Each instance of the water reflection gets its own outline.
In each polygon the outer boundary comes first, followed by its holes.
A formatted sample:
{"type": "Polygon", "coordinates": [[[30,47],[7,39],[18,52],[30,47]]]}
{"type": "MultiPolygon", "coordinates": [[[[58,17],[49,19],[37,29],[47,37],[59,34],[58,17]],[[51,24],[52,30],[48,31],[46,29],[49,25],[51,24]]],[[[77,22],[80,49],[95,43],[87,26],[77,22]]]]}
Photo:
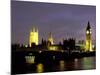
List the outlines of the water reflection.
{"type": "Polygon", "coordinates": [[[79,59],[75,58],[74,61],[74,68],[77,69],[78,68],[80,64],[79,63],[79,59]]]}
{"type": "Polygon", "coordinates": [[[82,68],[85,69],[92,69],[96,66],[93,64],[95,64],[94,60],[95,62],[95,57],[84,57],[82,60],[82,68]]]}
{"type": "Polygon", "coordinates": [[[95,57],[86,57],[82,58],[77,58],[70,60],[64,61],[66,60],[61,60],[57,62],[51,64],[51,62],[47,63],[41,63],[37,64],[39,63],[32,64],[34,65],[32,66],[28,66],[30,65],[26,66],[29,67],[25,69],[27,70],[25,71],[28,71],[28,68],[29,68],[33,67],[34,66],[34,67],[35,68],[33,69],[29,69],[29,71],[40,73],[47,72],[51,72],[60,71],[64,71],[77,70],[84,70],[91,69],[95,69],[95,65],[96,61],[95,63],[95,57]]]}
{"type": "Polygon", "coordinates": [[[64,60],[61,60],[60,63],[60,71],[66,70],[65,69],[65,64],[64,60]]]}
{"type": "Polygon", "coordinates": [[[37,73],[40,73],[44,71],[44,67],[42,63],[38,63],[40,64],[37,64],[37,70],[36,68],[37,73]]]}
{"type": "Polygon", "coordinates": [[[26,63],[30,64],[34,64],[35,60],[35,56],[25,56],[26,63]]]}

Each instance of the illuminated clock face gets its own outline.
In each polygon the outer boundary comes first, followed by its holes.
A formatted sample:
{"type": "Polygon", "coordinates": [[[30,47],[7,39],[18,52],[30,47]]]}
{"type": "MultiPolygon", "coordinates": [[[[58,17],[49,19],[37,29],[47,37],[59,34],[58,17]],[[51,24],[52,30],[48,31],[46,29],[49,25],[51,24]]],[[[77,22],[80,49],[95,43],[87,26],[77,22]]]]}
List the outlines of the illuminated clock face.
{"type": "Polygon", "coordinates": [[[86,34],[90,34],[89,33],[91,34],[91,31],[86,31],[86,34]]]}
{"type": "Polygon", "coordinates": [[[86,34],[89,34],[89,31],[86,31],[86,34]]]}

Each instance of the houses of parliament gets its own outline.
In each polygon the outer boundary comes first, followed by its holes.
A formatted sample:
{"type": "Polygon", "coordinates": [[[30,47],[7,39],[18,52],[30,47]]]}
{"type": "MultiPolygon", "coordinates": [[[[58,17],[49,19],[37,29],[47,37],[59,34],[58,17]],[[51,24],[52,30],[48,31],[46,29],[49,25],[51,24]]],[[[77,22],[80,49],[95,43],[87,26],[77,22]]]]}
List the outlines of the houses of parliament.
{"type": "MultiPolygon", "coordinates": [[[[92,44],[92,32],[91,27],[89,22],[88,21],[87,26],[85,31],[86,37],[85,42],[83,46],[83,50],[86,52],[90,52],[93,51],[92,44]]],[[[39,32],[37,28],[33,28],[30,32],[29,39],[29,46],[32,47],[32,43],[33,44],[38,46],[39,44],[39,32]]],[[[48,38],[47,43],[46,47],[47,45],[48,50],[57,50],[62,49],[61,46],[62,45],[58,45],[54,44],[54,40],[51,32],[50,31],[48,38]]],[[[66,49],[67,49],[67,48],[66,47],[66,49]]]]}

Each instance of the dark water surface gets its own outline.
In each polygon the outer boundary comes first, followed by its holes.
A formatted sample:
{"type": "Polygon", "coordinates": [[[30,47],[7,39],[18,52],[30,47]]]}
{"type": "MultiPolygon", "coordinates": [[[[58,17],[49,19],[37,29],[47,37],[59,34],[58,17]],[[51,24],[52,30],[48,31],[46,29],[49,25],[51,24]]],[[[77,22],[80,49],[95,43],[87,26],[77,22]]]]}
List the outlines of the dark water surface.
{"type": "Polygon", "coordinates": [[[47,60],[47,63],[40,63],[40,62],[32,64],[25,63],[24,65],[17,65],[17,68],[15,73],[17,74],[17,73],[21,74],[22,73],[35,73],[50,72],[65,71],[80,70],[84,70],[95,69],[96,67],[95,63],[96,64],[95,60],[96,62],[96,58],[94,57],[84,57],[82,58],[77,58],[73,59],[66,61],[68,60],[64,61],[66,60],[60,60],[56,62],[48,62],[47,60]]]}
{"type": "Polygon", "coordinates": [[[41,51],[37,52],[33,51],[35,52],[29,51],[30,52],[23,51],[19,51],[17,52],[18,51],[12,53],[12,59],[11,70],[12,74],[20,74],[35,73],[51,72],[67,71],[80,70],[86,70],[95,69],[96,67],[96,58],[93,52],[93,56],[90,52],[89,54],[85,53],[85,55],[83,54],[77,54],[77,53],[69,55],[68,54],[67,52],[60,52],[56,51],[58,52],[51,51],[47,52],[49,51],[45,51],[41,53],[41,51]]]}

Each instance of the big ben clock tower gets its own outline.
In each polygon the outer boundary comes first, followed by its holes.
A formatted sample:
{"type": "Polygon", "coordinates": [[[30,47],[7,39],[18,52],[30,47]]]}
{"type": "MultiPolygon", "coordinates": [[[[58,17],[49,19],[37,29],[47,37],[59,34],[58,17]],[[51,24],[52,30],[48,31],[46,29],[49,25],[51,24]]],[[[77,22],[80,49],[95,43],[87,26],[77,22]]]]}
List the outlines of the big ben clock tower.
{"type": "Polygon", "coordinates": [[[89,22],[88,22],[86,30],[86,44],[85,51],[88,52],[92,51],[92,39],[91,35],[92,35],[90,24],[89,22]]]}

